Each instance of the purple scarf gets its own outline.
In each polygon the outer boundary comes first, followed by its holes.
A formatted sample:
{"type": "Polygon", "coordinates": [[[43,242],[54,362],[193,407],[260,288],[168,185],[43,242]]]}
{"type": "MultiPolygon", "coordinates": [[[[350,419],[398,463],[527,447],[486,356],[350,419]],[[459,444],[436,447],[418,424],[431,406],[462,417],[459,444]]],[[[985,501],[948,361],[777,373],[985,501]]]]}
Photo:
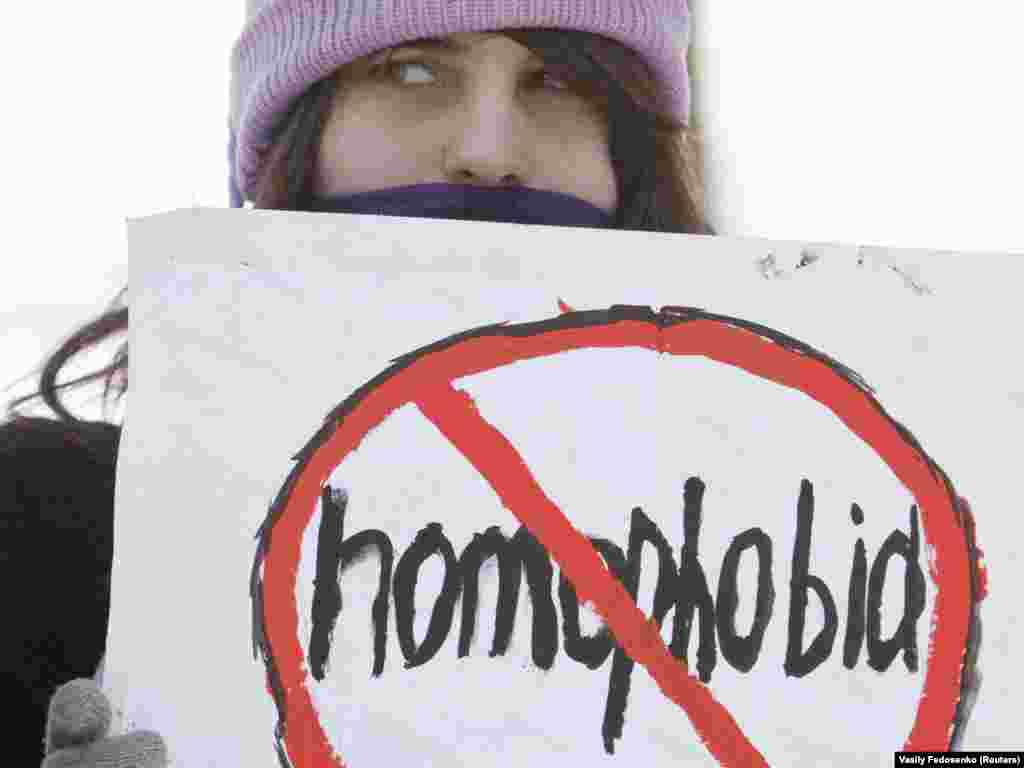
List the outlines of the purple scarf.
{"type": "Polygon", "coordinates": [[[573,196],[523,187],[488,187],[453,184],[424,184],[325,198],[314,198],[308,210],[315,212],[325,212],[401,216],[407,217],[604,228],[612,226],[614,217],[594,205],[573,196]]]}

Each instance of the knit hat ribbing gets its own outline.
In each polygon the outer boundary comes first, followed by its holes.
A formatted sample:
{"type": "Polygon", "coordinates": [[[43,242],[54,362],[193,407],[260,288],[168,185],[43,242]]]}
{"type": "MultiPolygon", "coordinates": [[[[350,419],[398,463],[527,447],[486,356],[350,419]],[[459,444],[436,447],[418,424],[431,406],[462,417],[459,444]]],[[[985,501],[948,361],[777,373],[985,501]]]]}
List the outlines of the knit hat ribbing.
{"type": "Polygon", "coordinates": [[[687,0],[247,0],[246,24],[231,53],[230,139],[229,156],[233,207],[251,197],[276,126],[291,105],[307,88],[348,62],[380,50],[424,37],[444,37],[461,32],[479,32],[515,28],[553,28],[590,32],[614,39],[639,52],[661,83],[674,117],[688,124],[690,96],[686,57],[690,34],[687,0]]]}

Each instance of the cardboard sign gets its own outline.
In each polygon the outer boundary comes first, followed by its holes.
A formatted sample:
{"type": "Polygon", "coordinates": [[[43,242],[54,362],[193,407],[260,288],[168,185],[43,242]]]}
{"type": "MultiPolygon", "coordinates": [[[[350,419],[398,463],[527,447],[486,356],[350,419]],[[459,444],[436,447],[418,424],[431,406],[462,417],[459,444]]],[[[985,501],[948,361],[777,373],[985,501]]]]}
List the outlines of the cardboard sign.
{"type": "Polygon", "coordinates": [[[999,585],[1020,571],[1013,558],[1013,483],[1024,379],[1013,344],[1012,294],[1024,271],[1011,256],[903,253],[847,246],[325,214],[192,210],[132,221],[131,393],[118,468],[112,614],[103,680],[122,716],[119,728],[154,728],[164,735],[179,766],[491,766],[576,764],[706,766],[887,764],[900,749],[1012,748],[1010,692],[978,681],[1020,676],[1002,636],[1018,614],[1015,600],[998,603],[999,585]]]}

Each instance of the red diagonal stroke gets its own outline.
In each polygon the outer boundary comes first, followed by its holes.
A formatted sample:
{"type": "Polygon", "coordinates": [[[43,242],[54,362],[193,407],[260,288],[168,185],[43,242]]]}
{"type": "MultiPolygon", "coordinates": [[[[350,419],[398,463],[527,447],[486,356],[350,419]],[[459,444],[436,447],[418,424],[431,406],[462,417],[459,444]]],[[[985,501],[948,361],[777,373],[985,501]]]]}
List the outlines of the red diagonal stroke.
{"type": "Polygon", "coordinates": [[[592,602],[623,650],[650,674],[664,694],[685,712],[708,751],[726,768],[745,768],[769,764],[747,739],[727,709],[713,698],[708,688],[690,675],[684,662],[673,657],[663,641],[656,622],[648,620],[619,581],[615,579],[589,541],[575,529],[558,507],[547,497],[512,443],[480,414],[470,395],[447,384],[422,391],[415,401],[420,411],[487,480],[502,502],[543,545],[576,589],[579,602],[592,602]]]}

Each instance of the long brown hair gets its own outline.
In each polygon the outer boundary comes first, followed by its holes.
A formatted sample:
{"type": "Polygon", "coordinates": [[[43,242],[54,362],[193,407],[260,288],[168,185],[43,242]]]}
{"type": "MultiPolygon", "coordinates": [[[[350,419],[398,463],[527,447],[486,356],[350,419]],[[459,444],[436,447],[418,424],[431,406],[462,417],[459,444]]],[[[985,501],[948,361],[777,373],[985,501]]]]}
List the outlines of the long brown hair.
{"type": "MultiPolygon", "coordinates": [[[[662,101],[655,77],[637,53],[613,40],[588,33],[562,30],[534,29],[501,31],[540,57],[555,76],[566,79],[570,86],[581,90],[602,112],[608,121],[610,153],[617,181],[620,204],[616,214],[616,226],[623,229],[701,234],[714,234],[705,218],[703,144],[698,128],[688,128],[676,121],[662,101]]],[[[256,208],[304,211],[310,204],[320,139],[339,82],[349,70],[345,67],[312,86],[298,99],[280,125],[253,201],[256,208]]],[[[43,364],[38,391],[10,402],[7,415],[31,423],[15,410],[28,401],[40,399],[66,424],[86,426],[62,404],[59,392],[100,380],[104,381],[103,399],[118,402],[127,391],[128,342],[122,343],[111,362],[99,370],[58,385],[57,376],[71,358],[128,328],[128,314],[124,288],[105,312],[72,334],[43,364]]]]}

